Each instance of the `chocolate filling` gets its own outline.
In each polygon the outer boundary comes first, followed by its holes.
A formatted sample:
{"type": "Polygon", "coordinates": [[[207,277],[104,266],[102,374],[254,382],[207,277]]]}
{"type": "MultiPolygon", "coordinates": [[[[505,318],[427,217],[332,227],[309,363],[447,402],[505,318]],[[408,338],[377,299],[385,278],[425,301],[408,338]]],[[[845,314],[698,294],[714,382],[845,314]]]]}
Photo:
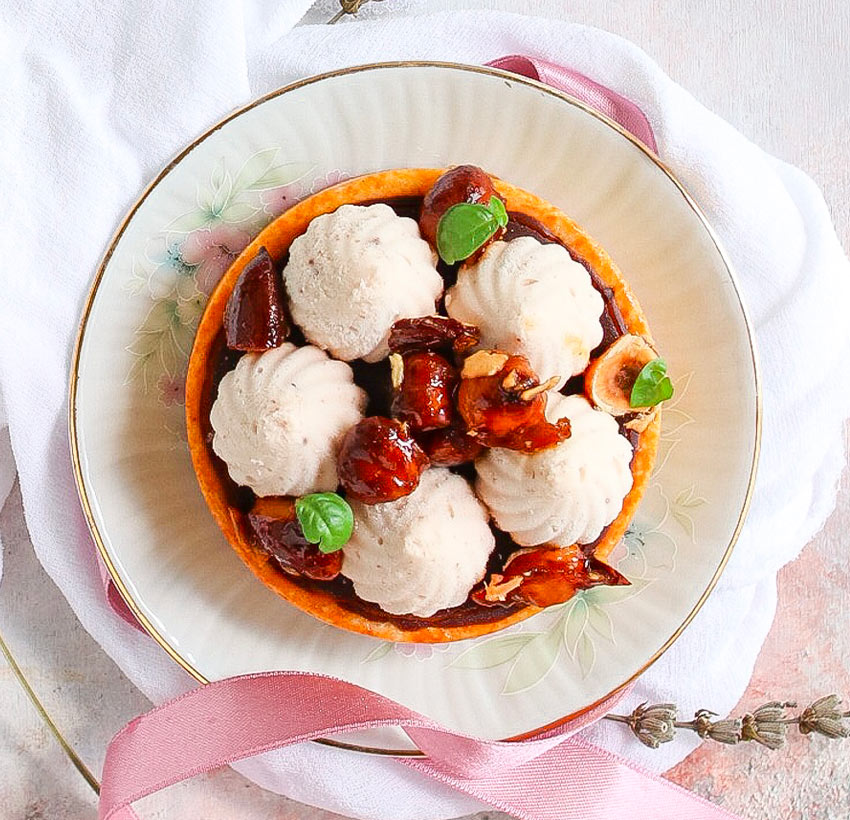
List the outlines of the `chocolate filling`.
{"type": "MultiPolygon", "coordinates": [[[[369,620],[389,622],[405,632],[427,627],[446,628],[489,623],[500,620],[509,612],[523,608],[521,604],[505,607],[483,607],[469,599],[460,606],[440,611],[427,618],[389,614],[375,604],[364,601],[355,594],[351,581],[341,575],[332,581],[320,582],[287,574],[288,579],[305,589],[331,592],[342,607],[369,620]]],[[[205,441],[227,495],[228,504],[241,513],[243,533],[251,533],[245,519],[256,497],[252,491],[233,482],[224,463],[212,450],[213,431],[209,421],[209,413],[222,377],[235,367],[242,353],[226,349],[223,329],[215,340],[210,358],[213,366],[204,386],[201,420],[205,441]]],[[[531,236],[543,243],[556,243],[565,246],[573,259],[583,265],[604,302],[604,310],[600,319],[604,338],[592,354],[592,358],[628,331],[612,291],[587,262],[536,219],[524,213],[512,211],[503,240],[509,241],[522,236],[531,236]]],[[[391,388],[388,360],[372,364],[357,360],[351,363],[355,381],[369,396],[366,415],[389,415],[391,388]]],[[[488,573],[500,570],[509,555],[522,547],[491,524],[496,544],[488,563],[488,573]]],[[[422,197],[398,197],[361,203],[385,202],[400,215],[418,219],[422,197]]],[[[459,265],[447,265],[440,260],[437,267],[448,288],[455,283],[459,265]]],[[[584,393],[584,377],[580,375],[567,381],[561,392],[565,394],[584,393]]],[[[293,326],[288,341],[302,346],[306,341],[298,326],[293,326]]],[[[624,428],[625,418],[620,425],[621,432],[636,448],[640,434],[624,428]]],[[[471,463],[451,470],[471,480],[475,477],[471,463]]],[[[590,555],[607,532],[607,526],[595,541],[582,547],[590,555]]],[[[278,264],[281,270],[287,261],[285,256],[278,264]]],[[[444,314],[442,302],[436,307],[444,314]]]]}

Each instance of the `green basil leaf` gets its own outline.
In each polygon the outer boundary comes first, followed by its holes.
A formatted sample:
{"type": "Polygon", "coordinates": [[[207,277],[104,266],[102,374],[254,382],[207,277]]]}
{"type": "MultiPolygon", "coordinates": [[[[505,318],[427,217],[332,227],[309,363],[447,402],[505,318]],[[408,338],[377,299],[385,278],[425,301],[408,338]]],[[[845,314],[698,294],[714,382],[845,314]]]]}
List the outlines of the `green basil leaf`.
{"type": "Polygon", "coordinates": [[[352,535],[354,521],[352,509],[342,497],[335,493],[312,493],[297,499],[295,503],[296,514],[305,538],[311,543],[318,544],[320,551],[324,553],[330,553],[342,548],[352,535]]]}
{"type": "Polygon", "coordinates": [[[488,208],[495,217],[500,228],[505,228],[510,220],[504,204],[502,200],[495,196],[490,198],[488,208]]]}
{"type": "Polygon", "coordinates": [[[673,394],[673,384],[667,375],[667,365],[663,358],[656,358],[648,363],[642,368],[635,381],[630,396],[630,406],[634,408],[645,407],[651,407],[671,398],[673,394]]]}
{"type": "Polygon", "coordinates": [[[440,219],[437,229],[437,249],[441,258],[449,264],[464,260],[470,256],[490,239],[499,227],[498,217],[486,206],[478,203],[458,203],[449,208],[440,219]]]}

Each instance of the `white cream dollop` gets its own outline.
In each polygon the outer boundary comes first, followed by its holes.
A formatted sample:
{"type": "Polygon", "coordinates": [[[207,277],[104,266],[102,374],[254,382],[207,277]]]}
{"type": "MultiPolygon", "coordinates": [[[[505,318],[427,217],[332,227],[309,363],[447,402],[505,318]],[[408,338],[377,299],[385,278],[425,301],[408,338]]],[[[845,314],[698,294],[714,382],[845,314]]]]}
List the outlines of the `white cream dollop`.
{"type": "Polygon", "coordinates": [[[587,368],[590,352],[601,342],[603,333],[599,320],[605,305],[585,268],[571,258],[567,250],[559,244],[544,244],[532,237],[520,237],[509,242],[498,241],[491,244],[477,262],[461,267],[456,284],[446,294],[446,310],[451,317],[478,326],[481,331],[481,346],[526,356],[541,381],[558,375],[557,390],[570,378],[587,368]]]}
{"type": "Polygon", "coordinates": [[[571,423],[571,436],[556,446],[530,455],[499,448],[488,449],[476,461],[478,495],[488,507],[498,527],[509,533],[516,542],[525,547],[553,542],[563,546],[593,542],[617,516],[634,480],[631,471],[632,445],[620,432],[616,420],[605,412],[594,409],[583,396],[564,396],[558,393],[549,393],[546,414],[551,421],[567,416],[571,423]]]}
{"type": "Polygon", "coordinates": [[[387,340],[391,326],[397,319],[418,317],[432,314],[443,289],[443,281],[436,269],[436,254],[421,236],[415,219],[398,216],[387,204],[380,203],[367,206],[345,204],[332,213],[318,216],[311,221],[305,233],[292,242],[283,275],[293,318],[310,342],[347,361],[359,358],[374,362],[388,355],[387,340]]]}
{"type": "Polygon", "coordinates": [[[484,576],[489,555],[495,546],[494,537],[488,523],[488,515],[466,480],[444,468],[430,468],[423,473],[418,487],[410,495],[391,502],[369,505],[352,502],[355,524],[352,537],[344,548],[342,574],[351,579],[360,598],[377,604],[388,613],[429,617],[438,611],[463,604],[471,590],[484,576]]]}
{"type": "Polygon", "coordinates": [[[362,418],[367,398],[365,392],[354,384],[351,369],[347,364],[331,359],[322,351],[311,345],[300,347],[285,343],[278,348],[242,356],[234,369],[222,378],[209,419],[214,431],[212,448],[226,464],[231,478],[238,484],[250,487],[258,496],[293,495],[335,490],[338,486],[336,458],[344,434],[362,418]]]}

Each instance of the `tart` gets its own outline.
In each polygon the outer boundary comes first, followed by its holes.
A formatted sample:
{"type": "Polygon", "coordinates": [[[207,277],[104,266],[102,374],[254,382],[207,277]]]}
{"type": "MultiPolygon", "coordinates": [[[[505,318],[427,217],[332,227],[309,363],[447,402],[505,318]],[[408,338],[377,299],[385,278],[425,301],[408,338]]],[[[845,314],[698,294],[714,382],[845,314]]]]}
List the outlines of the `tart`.
{"type": "Polygon", "coordinates": [[[624,535],[647,485],[657,450],[664,371],[643,312],[625,279],[605,251],[560,210],[536,196],[468,165],[453,169],[396,169],[341,182],[298,203],[267,226],[236,259],[212,294],[201,319],[190,359],[186,390],[188,441],[195,471],[208,507],[233,549],[262,582],[291,604],[331,625],[395,642],[446,642],[484,635],[517,623],[586,587],[629,582],[604,562],[624,535]],[[345,511],[351,520],[340,544],[317,546],[303,519],[299,496],[345,511]],[[653,398],[635,404],[634,397],[648,384],[653,398]]]}

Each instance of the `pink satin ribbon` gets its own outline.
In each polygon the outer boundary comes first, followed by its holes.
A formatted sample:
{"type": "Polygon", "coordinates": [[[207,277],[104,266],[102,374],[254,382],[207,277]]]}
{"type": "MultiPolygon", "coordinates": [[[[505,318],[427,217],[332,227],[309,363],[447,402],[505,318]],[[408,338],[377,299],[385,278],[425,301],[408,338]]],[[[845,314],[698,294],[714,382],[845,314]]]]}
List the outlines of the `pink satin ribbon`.
{"type": "MultiPolygon", "coordinates": [[[[131,803],[183,780],[257,754],[326,736],[382,726],[399,726],[428,757],[399,759],[400,763],[523,820],[736,820],[732,814],[683,789],[573,735],[607,713],[626,693],[620,692],[574,720],[522,742],[487,742],[447,730],[428,718],[382,696],[335,678],[296,672],[273,672],[235,677],[203,686],[156,708],[130,722],[110,741],[104,765],[99,806],[99,820],[138,820],[131,803]]],[[[536,79],[568,92],[616,121],[653,150],[657,149],[653,132],[643,112],[630,101],[577,72],[548,62],[513,54],[488,64],[536,79]]],[[[119,616],[140,629],[139,625],[100,564],[108,601],[119,616]]]]}
{"type": "Polygon", "coordinates": [[[657,148],[654,133],[643,111],[635,104],[621,95],[574,70],[545,60],[518,55],[510,55],[491,61],[487,65],[521,75],[539,81],[571,95],[613,120],[655,152],[657,148]]]}
{"type": "Polygon", "coordinates": [[[338,679],[304,673],[276,672],[235,677],[195,689],[131,721],[109,744],[104,766],[98,817],[102,820],[138,820],[131,803],[178,782],[244,758],[327,735],[385,726],[399,726],[429,757],[421,759],[400,759],[401,763],[523,820],[735,820],[733,815],[695,795],[575,737],[564,738],[600,718],[612,704],[611,699],[559,730],[559,735],[517,743],[482,741],[449,731],[433,721],[382,696],[338,679]]]}

